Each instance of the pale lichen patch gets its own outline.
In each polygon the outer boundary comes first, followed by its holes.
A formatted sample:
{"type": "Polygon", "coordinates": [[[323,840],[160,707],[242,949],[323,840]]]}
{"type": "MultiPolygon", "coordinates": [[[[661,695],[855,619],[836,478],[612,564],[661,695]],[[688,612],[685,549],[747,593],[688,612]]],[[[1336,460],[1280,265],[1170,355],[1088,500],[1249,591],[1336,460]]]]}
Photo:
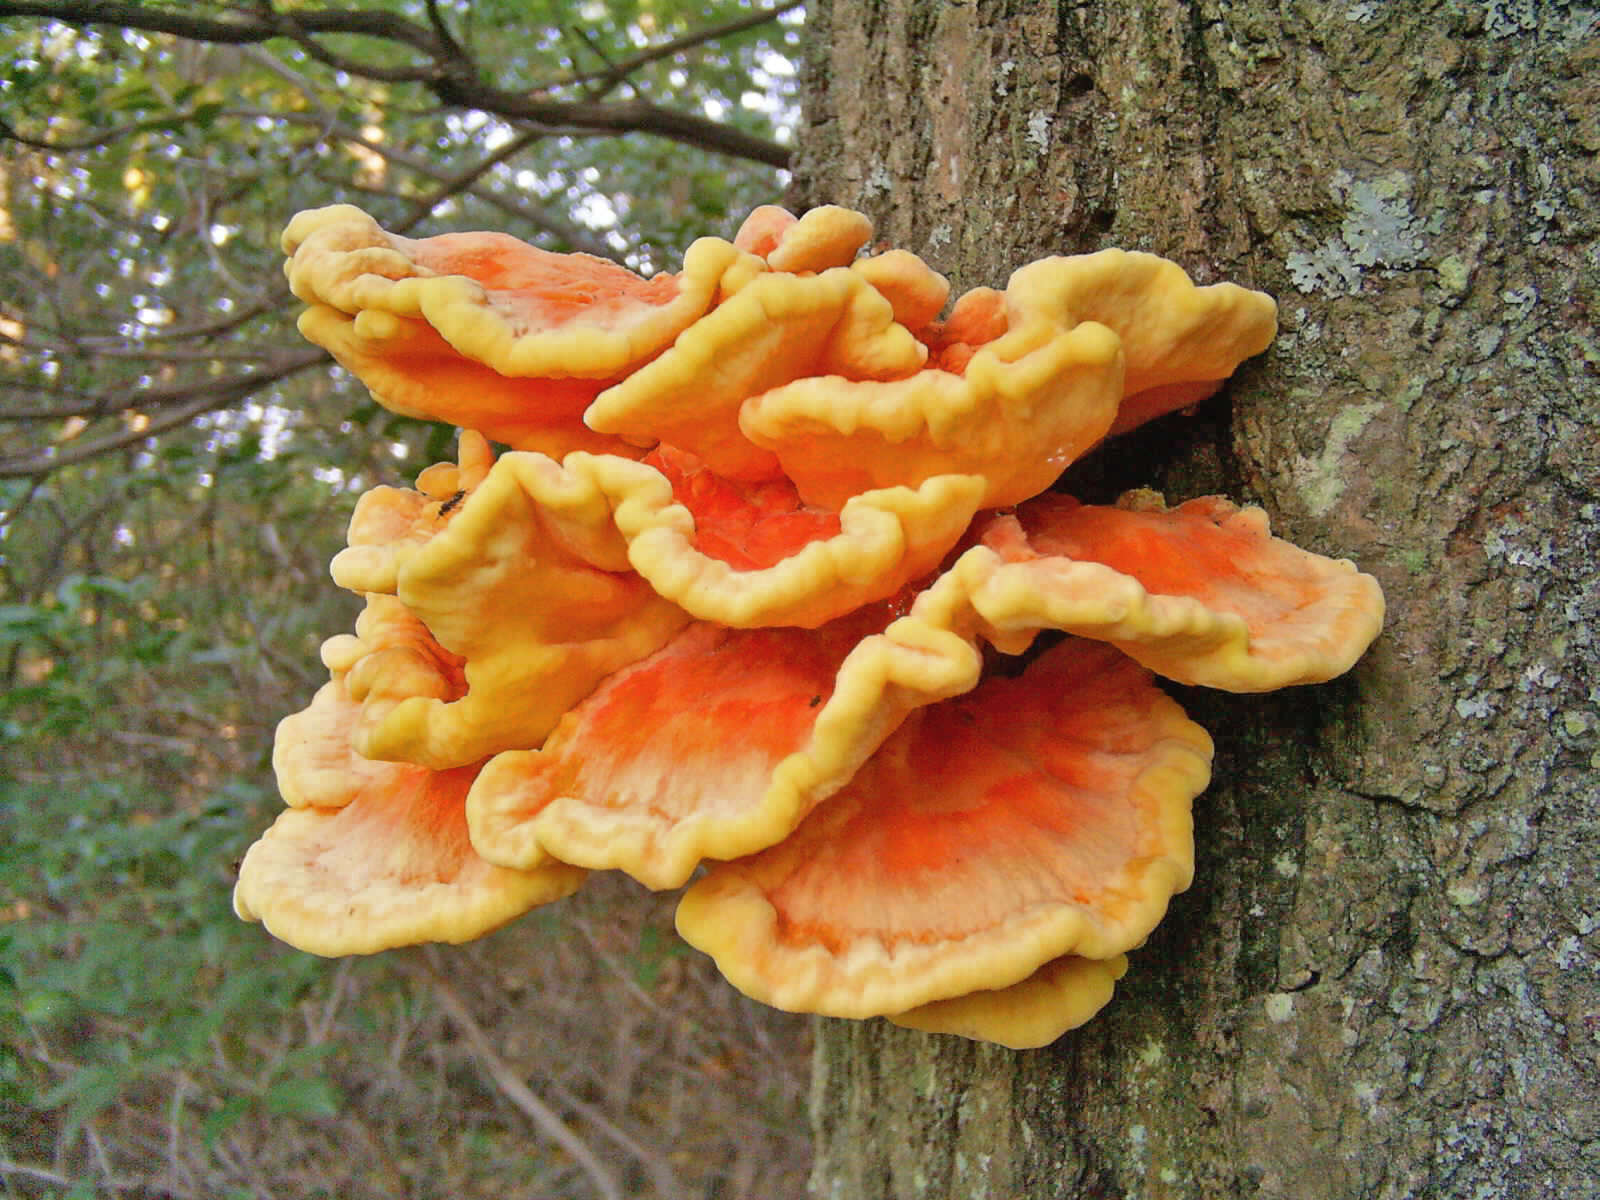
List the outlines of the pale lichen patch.
{"type": "Polygon", "coordinates": [[[1285,263],[1296,289],[1308,293],[1321,291],[1331,295],[1352,294],[1360,289],[1363,268],[1403,269],[1418,265],[1426,256],[1425,228],[1410,203],[1411,180],[1405,172],[1391,172],[1369,180],[1359,179],[1343,170],[1334,173],[1329,185],[1333,198],[1345,207],[1340,232],[1312,250],[1290,252],[1285,263]]]}
{"type": "Polygon", "coordinates": [[[1312,515],[1319,518],[1328,514],[1343,495],[1349,470],[1346,460],[1351,444],[1383,407],[1380,401],[1371,401],[1363,404],[1347,406],[1338,413],[1330,425],[1322,451],[1315,457],[1297,456],[1292,469],[1294,482],[1312,515]]]}
{"type": "Polygon", "coordinates": [[[1026,139],[1034,148],[1038,154],[1042,155],[1049,149],[1051,119],[1048,113],[1036,109],[1028,118],[1026,139]]]}

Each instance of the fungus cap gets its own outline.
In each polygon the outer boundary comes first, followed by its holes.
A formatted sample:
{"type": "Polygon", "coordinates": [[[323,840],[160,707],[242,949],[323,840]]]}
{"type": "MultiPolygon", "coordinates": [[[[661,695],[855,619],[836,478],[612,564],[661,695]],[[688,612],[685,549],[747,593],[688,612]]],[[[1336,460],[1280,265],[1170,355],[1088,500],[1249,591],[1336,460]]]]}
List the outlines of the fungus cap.
{"type": "Polygon", "coordinates": [[[565,717],[541,749],[500,754],[489,761],[467,799],[473,844],[491,861],[524,868],[553,858],[596,869],[618,867],[653,889],[681,886],[702,859],[739,857],[780,842],[822,800],[842,786],[912,710],[974,687],[982,662],[972,643],[899,614],[904,602],[887,602],[850,614],[815,630],[732,630],[708,624],[693,624],[658,653],[612,675],[565,717]]]}
{"type": "Polygon", "coordinates": [[[893,307],[860,273],[841,266],[812,276],[762,273],[679,336],[669,351],[599,395],[584,417],[592,430],[640,441],[663,441],[694,454],[720,475],[747,480],[774,478],[780,474],[775,456],[750,442],[739,428],[739,408],[751,396],[807,376],[834,373],[850,379],[891,379],[910,375],[921,366],[927,349],[896,319],[893,307]]]}
{"type": "Polygon", "coordinates": [[[1018,269],[1009,280],[1005,293],[1010,329],[1038,322],[1069,328],[1087,320],[1106,325],[1121,338],[1126,356],[1125,394],[1130,402],[1112,430],[1121,433],[1143,420],[1192,404],[1217,389],[1242,361],[1267,349],[1276,334],[1276,305],[1270,296],[1228,282],[1197,287],[1178,264],[1151,254],[1110,249],[1091,254],[1045,258],[1018,269]]]}
{"type": "Polygon", "coordinates": [[[984,480],[968,475],[935,475],[915,487],[881,488],[851,497],[837,513],[803,512],[790,484],[778,479],[756,491],[720,487],[698,478],[703,469],[691,456],[672,454],[656,460],[661,469],[608,457],[576,454],[567,459],[567,469],[590,473],[611,496],[616,526],[626,540],[629,563],[660,594],[698,619],[736,628],[787,625],[815,627],[866,604],[884,599],[933,569],[966,532],[983,496],[984,480]],[[730,528],[760,540],[760,554],[729,553],[730,528]]]}
{"type": "Polygon", "coordinates": [[[535,450],[557,457],[577,449],[637,456],[640,451],[620,439],[595,433],[582,422],[583,411],[609,382],[604,379],[511,377],[460,353],[425,322],[370,309],[352,316],[326,304],[316,304],[303,311],[297,325],[305,339],[328,350],[339,363],[362,381],[379,404],[401,415],[453,424],[483,433],[516,449],[535,450]]]}
{"type": "Polygon", "coordinates": [[[282,239],[290,288],[299,299],[354,315],[372,313],[423,321],[463,357],[511,377],[608,379],[620,376],[657,353],[712,306],[724,275],[745,256],[731,244],[716,238],[701,238],[685,255],[683,272],[645,279],[611,261],[584,254],[553,254],[499,233],[458,233],[415,240],[386,232],[369,216],[353,206],[339,205],[300,213],[289,222],[282,239]]]}
{"type": "Polygon", "coordinates": [[[1083,505],[1062,494],[1045,495],[989,521],[979,530],[980,544],[956,565],[975,609],[995,635],[1016,640],[1046,627],[1109,642],[1168,679],[1237,692],[1254,692],[1331,679],[1349,669],[1381,631],[1385,605],[1379,584],[1346,560],[1326,559],[1271,536],[1267,515],[1259,508],[1241,508],[1220,497],[1202,497],[1169,509],[1155,492],[1132,492],[1113,507],[1083,505]]]}
{"type": "Polygon", "coordinates": [[[772,270],[789,273],[812,272],[848,265],[871,237],[873,225],[863,213],[838,206],[827,205],[809,210],[798,219],[779,206],[759,206],[744,221],[734,240],[735,247],[762,257],[772,270]]]}
{"type": "Polygon", "coordinates": [[[305,807],[287,809],[243,857],[234,894],[234,907],[241,919],[262,921],[275,936],[307,952],[328,956],[371,953],[392,947],[430,941],[461,942],[476,938],[538,906],[566,896],[580,885],[585,872],[563,864],[548,864],[526,872],[487,864],[471,847],[463,809],[477,765],[440,772],[402,764],[375,764],[354,776],[339,808],[305,807]]]}
{"type": "Polygon", "coordinates": [[[740,411],[740,427],[751,441],[773,452],[804,498],[819,505],[841,505],[849,495],[891,485],[916,486],[933,475],[972,474],[985,479],[984,508],[1014,504],[1047,489],[1066,466],[1095,445],[1108,432],[1123,395],[1123,357],[1118,337],[1104,326],[1087,322],[1068,330],[1032,329],[1004,337],[951,364],[956,370],[929,368],[901,380],[856,382],[835,376],[811,377],[772,389],[747,401],[740,411]]]}
{"type": "Polygon", "coordinates": [[[1109,647],[1070,638],[1042,655],[1018,678],[990,678],[968,695],[913,712],[843,789],[817,808],[785,841],[754,856],[715,866],[687,892],[677,912],[680,934],[715,958],[722,973],[741,991],[778,1008],[852,1017],[902,1013],[933,1001],[1011,986],[1062,954],[1107,959],[1140,943],[1193,874],[1190,802],[1208,780],[1211,740],[1136,665],[1109,647]]]}
{"type": "Polygon", "coordinates": [[[896,321],[915,333],[935,320],[948,299],[950,288],[947,279],[927,266],[921,258],[907,251],[895,249],[857,260],[850,266],[890,303],[896,321]]]}
{"type": "Polygon", "coordinates": [[[353,744],[361,708],[350,700],[342,678],[337,677],[319,689],[307,708],[283,718],[278,724],[273,741],[272,764],[280,796],[289,807],[342,808],[369,786],[380,785],[390,778],[388,765],[367,759],[355,752],[353,744]]]}
{"type": "MultiPolygon", "coordinates": [[[[452,695],[429,689],[393,703],[361,748],[374,757],[441,768],[469,763],[501,750],[538,745],[566,711],[608,674],[660,648],[689,618],[628,568],[627,547],[613,523],[610,496],[584,468],[601,460],[575,453],[572,470],[537,453],[513,452],[503,455],[425,542],[403,539],[392,546],[364,546],[335,558],[336,578],[369,592],[391,581],[395,596],[444,650],[460,660],[465,688],[452,695]]],[[[385,672],[365,664],[352,669],[352,679],[375,685],[385,672]]]]}
{"type": "Polygon", "coordinates": [[[953,1034],[975,1040],[991,1042],[1016,1050],[1042,1047],[1091,1019],[1111,1000],[1116,983],[1128,969],[1125,954],[1101,960],[1069,955],[1047,962],[1026,979],[1007,988],[981,991],[938,1001],[887,1018],[895,1024],[924,1032],[953,1034]]]}
{"type": "Polygon", "coordinates": [[[357,710],[350,733],[352,752],[367,759],[400,760],[394,744],[395,711],[424,697],[446,705],[459,699],[467,690],[463,659],[442,648],[426,627],[397,597],[368,593],[362,612],[358,615],[354,635],[344,635],[325,641],[321,656],[357,710]]]}

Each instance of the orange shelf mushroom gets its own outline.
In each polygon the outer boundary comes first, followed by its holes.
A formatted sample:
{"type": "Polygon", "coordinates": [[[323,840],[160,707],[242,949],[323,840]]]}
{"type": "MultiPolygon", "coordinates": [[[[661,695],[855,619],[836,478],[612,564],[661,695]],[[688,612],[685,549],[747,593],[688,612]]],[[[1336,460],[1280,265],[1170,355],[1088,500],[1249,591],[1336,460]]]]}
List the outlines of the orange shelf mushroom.
{"type": "Polygon", "coordinates": [[[462,425],[459,461],[427,468],[414,489],[378,487],[360,500],[333,577],[366,599],[355,630],[323,645],[331,681],[278,729],[273,762],[288,809],[243,860],[237,911],[316,954],[364,953],[421,940],[464,940],[574,889],[588,869],[620,869],[652,888],[688,887],[678,927],[749,995],[792,1010],[865,1017],[1022,1048],[1046,1044],[1108,1004],[1133,952],[1194,873],[1189,804],[1209,779],[1211,743],[1153,678],[1249,692],[1325,680],[1351,667],[1381,629],[1384,599],[1370,576],[1272,537],[1265,514],[1212,496],[1170,507],[1147,491],[1098,507],[1049,491],[1065,465],[1134,425],[1204,398],[1275,335],[1273,300],[1230,283],[1198,287],[1174,263],[1123,250],[1041,260],[947,305],[948,281],[905,250],[863,254],[872,229],[864,215],[831,206],[797,217],[770,205],[754,211],[731,240],[700,239],[676,273],[648,279],[586,255],[552,255],[494,233],[403,239],[347,206],[297,216],[284,236],[291,287],[309,306],[301,325],[395,410],[462,425]]]}
{"type": "Polygon", "coordinates": [[[810,210],[798,219],[778,206],[760,206],[743,222],[734,239],[734,246],[761,257],[772,270],[791,273],[814,272],[851,264],[859,251],[872,237],[872,224],[863,214],[843,207],[829,205],[810,210]]]}
{"type": "Polygon", "coordinates": [[[1119,434],[1153,417],[1188,406],[1214,393],[1243,360],[1267,349],[1276,334],[1276,303],[1265,294],[1228,283],[1198,287],[1178,265],[1151,254],[1110,249],[1086,255],[1046,258],[1014,272],[1005,292],[1010,327],[1071,327],[1090,320],[1111,328],[1122,342],[1126,358],[1125,401],[1111,432],[1119,434]]]}
{"type": "Polygon", "coordinates": [[[678,338],[667,352],[599,395],[584,417],[591,430],[637,440],[656,439],[694,453],[720,474],[747,480],[774,478],[782,473],[773,454],[751,442],[740,429],[739,412],[747,398],[810,376],[835,375],[854,380],[895,379],[914,374],[926,359],[926,347],[897,321],[893,305],[858,271],[838,266],[818,274],[765,273],[756,276],[678,338]]]}
{"type": "Polygon", "coordinates": [[[740,409],[740,428],[753,443],[770,450],[802,496],[816,504],[837,505],[868,489],[917,485],[938,474],[970,474],[984,478],[983,508],[1013,505],[1046,489],[1065,467],[1099,442],[1110,428],[1123,395],[1123,353],[1119,339],[1105,326],[1089,323],[1039,338],[1037,329],[1010,335],[978,350],[955,371],[933,369],[888,382],[854,381],[830,375],[802,379],[752,397],[740,409]]]}
{"type": "Polygon", "coordinates": [[[892,1023],[928,1033],[947,1033],[1017,1049],[1032,1049],[1046,1045],[1093,1018],[1111,1000],[1116,982],[1124,976],[1128,963],[1125,954],[1099,960],[1067,955],[1044,964],[1025,980],[1006,988],[984,990],[933,1002],[887,1017],[892,1023]]]}
{"type": "Polygon", "coordinates": [[[467,799],[474,844],[490,861],[529,868],[552,858],[597,869],[618,868],[654,889],[681,886],[703,859],[730,859],[758,851],[783,840],[816,805],[839,789],[913,710],[972,689],[981,675],[981,657],[974,640],[932,626],[898,600],[862,608],[815,630],[732,630],[705,623],[693,625],[657,654],[615,674],[572,710],[540,750],[506,752],[491,759],[467,799]]]}
{"type": "Polygon", "coordinates": [[[1082,505],[1062,494],[1043,495],[1017,508],[1015,515],[992,518],[980,533],[992,559],[977,551],[963,564],[977,610],[996,635],[1052,628],[1107,641],[1174,682],[1250,693],[1333,679],[1351,667],[1381,630],[1385,607],[1379,584],[1346,560],[1329,560],[1271,536],[1267,515],[1259,508],[1240,508],[1220,497],[1199,498],[1169,510],[1160,494],[1144,491],[1126,494],[1115,507],[1082,505]]]}
{"type": "MultiPolygon", "coordinates": [[[[627,546],[613,524],[609,494],[584,467],[598,461],[575,453],[565,467],[538,453],[508,452],[454,508],[447,523],[423,544],[359,548],[334,559],[335,579],[356,591],[391,592],[430,632],[442,648],[461,659],[465,689],[459,696],[419,695],[395,706],[365,752],[378,757],[442,768],[470,763],[507,746],[538,745],[565,712],[610,673],[660,648],[690,617],[628,568],[627,546]]],[[[642,471],[627,460],[611,460],[642,471]]]]}
{"type": "Polygon", "coordinates": [[[630,469],[612,465],[617,525],[627,540],[630,563],[657,591],[700,619],[738,628],[786,625],[815,627],[864,605],[892,596],[908,582],[930,572],[963,537],[980,506],[985,482],[977,475],[932,475],[917,486],[875,489],[850,497],[838,511],[804,505],[787,479],[746,486],[716,475],[691,455],[658,451],[652,456],[658,475],[645,464],[630,469]],[[670,485],[670,499],[661,491],[657,479],[670,485]]]}
{"type": "Polygon", "coordinates": [[[560,455],[577,448],[626,454],[625,443],[592,433],[581,423],[584,410],[603,389],[653,357],[710,309],[729,272],[762,264],[721,239],[701,239],[686,252],[683,272],[644,279],[617,264],[585,254],[552,254],[499,233],[455,234],[415,240],[389,233],[353,206],[341,205],[301,213],[291,221],[282,238],[290,290],[309,305],[298,324],[304,337],[330,352],[369,387],[377,401],[402,414],[475,428],[515,447],[560,455]]]}
{"type": "Polygon", "coordinates": [[[1140,945],[1194,871],[1189,803],[1208,783],[1212,742],[1136,665],[1110,647],[1070,639],[1047,651],[1020,676],[989,678],[970,694],[915,712],[841,790],[779,844],[754,856],[715,866],[685,894],[678,911],[678,930],[744,992],[780,1008],[852,1017],[896,1014],[932,1002],[1017,984],[1063,954],[1105,960],[1140,945]]]}
{"type": "MultiPolygon", "coordinates": [[[[360,709],[346,691],[346,672],[338,668],[307,709],[279,722],[272,759],[282,795],[290,806],[244,855],[234,893],[234,907],[241,919],[262,921],[275,936],[311,953],[327,956],[372,953],[397,946],[436,941],[457,943],[475,939],[537,907],[570,895],[588,873],[555,861],[526,871],[489,864],[470,844],[464,803],[479,764],[443,771],[371,760],[356,752],[352,740],[360,709]]],[[[329,656],[340,660],[339,646],[329,656]]]]}

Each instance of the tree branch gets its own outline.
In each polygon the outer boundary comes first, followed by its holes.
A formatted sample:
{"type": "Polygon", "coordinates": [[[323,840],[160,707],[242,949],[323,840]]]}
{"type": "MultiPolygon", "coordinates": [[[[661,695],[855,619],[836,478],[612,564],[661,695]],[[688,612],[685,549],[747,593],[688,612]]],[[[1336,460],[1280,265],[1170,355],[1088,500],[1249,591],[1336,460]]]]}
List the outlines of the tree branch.
{"type": "Polygon", "coordinates": [[[80,139],[67,141],[31,137],[20,132],[6,120],[0,118],[0,139],[12,141],[31,148],[51,153],[69,153],[100,149],[143,132],[171,129],[174,125],[189,119],[189,114],[169,114],[102,130],[80,139]]]}
{"type": "MultiPolygon", "coordinates": [[[[255,373],[226,380],[208,379],[199,383],[129,391],[121,402],[110,402],[104,394],[84,392],[74,389],[50,389],[48,394],[76,397],[79,403],[29,409],[0,409],[0,422],[20,423],[59,420],[77,417],[95,418],[109,416],[122,412],[161,408],[214,393],[218,387],[227,387],[257,378],[255,373]]],[[[43,389],[29,389],[24,385],[0,380],[0,387],[38,392],[43,389]]]]}
{"type": "Polygon", "coordinates": [[[319,350],[306,352],[262,371],[214,383],[194,400],[155,417],[142,428],[75,443],[70,450],[62,451],[56,448],[26,457],[0,458],[0,477],[21,477],[42,475],[136,443],[186,423],[199,415],[237,402],[266,386],[328,360],[325,352],[319,350]]]}
{"type": "Polygon", "coordinates": [[[539,122],[548,125],[570,125],[582,130],[619,135],[638,131],[702,149],[786,169],[791,159],[790,148],[699,115],[667,108],[645,100],[614,102],[546,100],[532,95],[507,92],[482,84],[451,80],[441,80],[432,88],[443,102],[461,107],[481,109],[505,117],[539,122]]]}
{"type": "Polygon", "coordinates": [[[503,1095],[544,1133],[564,1149],[582,1168],[599,1193],[608,1200],[621,1200],[622,1193],[588,1145],[569,1130],[556,1113],[529,1089],[517,1073],[494,1049],[487,1036],[463,1001],[445,981],[432,947],[426,947],[424,967],[442,1006],[465,1037],[473,1053],[503,1095]]]}
{"type": "Polygon", "coordinates": [[[610,67],[607,71],[576,74],[562,83],[585,83],[599,80],[609,84],[651,63],[714,41],[737,34],[773,21],[784,13],[801,7],[806,0],[784,0],[784,2],[739,18],[691,32],[643,51],[610,67]]]}
{"type": "Polygon", "coordinates": [[[452,55],[463,60],[469,59],[469,55],[459,41],[454,37],[438,7],[437,0],[425,0],[425,5],[430,24],[440,44],[447,48],[452,55]]]}
{"type": "MultiPolygon", "coordinates": [[[[35,17],[75,26],[115,26],[168,34],[200,42],[235,45],[258,43],[288,35],[278,21],[287,15],[272,13],[274,19],[244,16],[238,9],[229,19],[189,15],[179,10],[157,8],[134,0],[0,0],[0,17],[19,16],[35,17]]],[[[326,8],[299,11],[289,18],[300,30],[310,34],[342,33],[368,36],[405,44],[436,57],[443,49],[428,29],[400,15],[378,10],[326,8]]]]}
{"type": "MultiPolygon", "coordinates": [[[[464,193],[539,227],[567,242],[575,249],[601,257],[615,257],[615,251],[583,229],[538,207],[523,203],[494,191],[473,186],[482,175],[540,138],[557,132],[546,128],[529,129],[476,164],[453,175],[415,155],[405,153],[389,143],[370,140],[346,125],[329,123],[313,115],[253,109],[229,109],[220,115],[249,120],[263,117],[325,129],[329,137],[357,144],[391,162],[439,183],[442,187],[425,198],[430,210],[447,198],[464,193]]],[[[423,202],[417,198],[398,196],[400,200],[415,204],[423,202]]]]}
{"type": "MultiPolygon", "coordinates": [[[[498,88],[481,81],[475,65],[452,38],[442,39],[439,33],[398,15],[374,10],[333,8],[279,12],[268,6],[262,16],[200,17],[123,0],[0,0],[0,16],[39,17],[77,26],[114,26],[167,34],[213,44],[250,45],[281,37],[295,41],[310,55],[334,69],[384,82],[415,82],[427,87],[443,104],[485,111],[499,116],[616,135],[638,131],[706,150],[784,168],[791,161],[788,147],[706,118],[641,100],[618,103],[558,100],[498,88]],[[428,57],[428,64],[394,68],[358,62],[329,52],[316,41],[316,35],[329,33],[362,35],[406,45],[428,57]]],[[[745,26],[771,19],[790,6],[780,5],[734,24],[745,26]]],[[[658,56],[676,51],[661,47],[643,54],[658,56]]],[[[691,33],[677,43],[693,45],[699,36],[691,33]]],[[[606,78],[627,64],[601,73],[606,78]]]]}

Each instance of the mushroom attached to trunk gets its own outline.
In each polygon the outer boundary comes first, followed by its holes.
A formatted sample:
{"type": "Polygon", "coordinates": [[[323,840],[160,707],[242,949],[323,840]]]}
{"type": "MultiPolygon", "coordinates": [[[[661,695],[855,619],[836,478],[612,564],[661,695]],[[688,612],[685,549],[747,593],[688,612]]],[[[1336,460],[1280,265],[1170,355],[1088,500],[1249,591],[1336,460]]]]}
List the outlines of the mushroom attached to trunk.
{"type": "Polygon", "coordinates": [[[743,991],[778,1008],[850,1017],[896,1014],[953,997],[1011,987],[1064,954],[1106,961],[1140,944],[1194,874],[1190,803],[1210,779],[1211,739],[1153,684],[1148,673],[1110,647],[1070,638],[1045,652],[1018,677],[991,677],[969,694],[912,713],[842,790],[819,806],[784,842],[750,857],[715,866],[686,893],[678,912],[678,930],[743,991]]]}
{"type": "Polygon", "coordinates": [[[1049,492],[1064,466],[1117,433],[1209,394],[1274,336],[1272,299],[1229,283],[1198,287],[1172,262],[1120,250],[1042,260],[1014,272],[1005,290],[973,288],[941,320],[948,282],[904,250],[862,255],[872,225],[846,208],[795,216],[770,206],[755,211],[731,241],[701,239],[678,274],[645,279],[602,260],[543,252],[491,233],[407,240],[347,207],[302,214],[285,235],[292,289],[311,305],[301,325],[396,411],[464,424],[460,462],[428,468],[414,489],[377,488],[361,500],[333,574],[367,601],[354,633],[323,645],[332,681],[280,728],[274,762],[289,810],[245,857],[235,904],[288,940],[319,953],[358,953],[419,940],[463,940],[576,887],[585,869],[621,869],[651,887],[688,887],[678,926],[743,991],[782,1008],[897,1022],[1022,1047],[1043,1044],[1094,1015],[1194,867],[1189,805],[1210,777],[1211,742],[1151,676],[1245,692],[1319,681],[1348,669],[1380,630],[1384,600],[1372,578],[1271,536],[1264,513],[1211,496],[1172,507],[1145,491],[1101,507],[1049,492]],[[496,460],[485,434],[513,446],[496,460]]]}

